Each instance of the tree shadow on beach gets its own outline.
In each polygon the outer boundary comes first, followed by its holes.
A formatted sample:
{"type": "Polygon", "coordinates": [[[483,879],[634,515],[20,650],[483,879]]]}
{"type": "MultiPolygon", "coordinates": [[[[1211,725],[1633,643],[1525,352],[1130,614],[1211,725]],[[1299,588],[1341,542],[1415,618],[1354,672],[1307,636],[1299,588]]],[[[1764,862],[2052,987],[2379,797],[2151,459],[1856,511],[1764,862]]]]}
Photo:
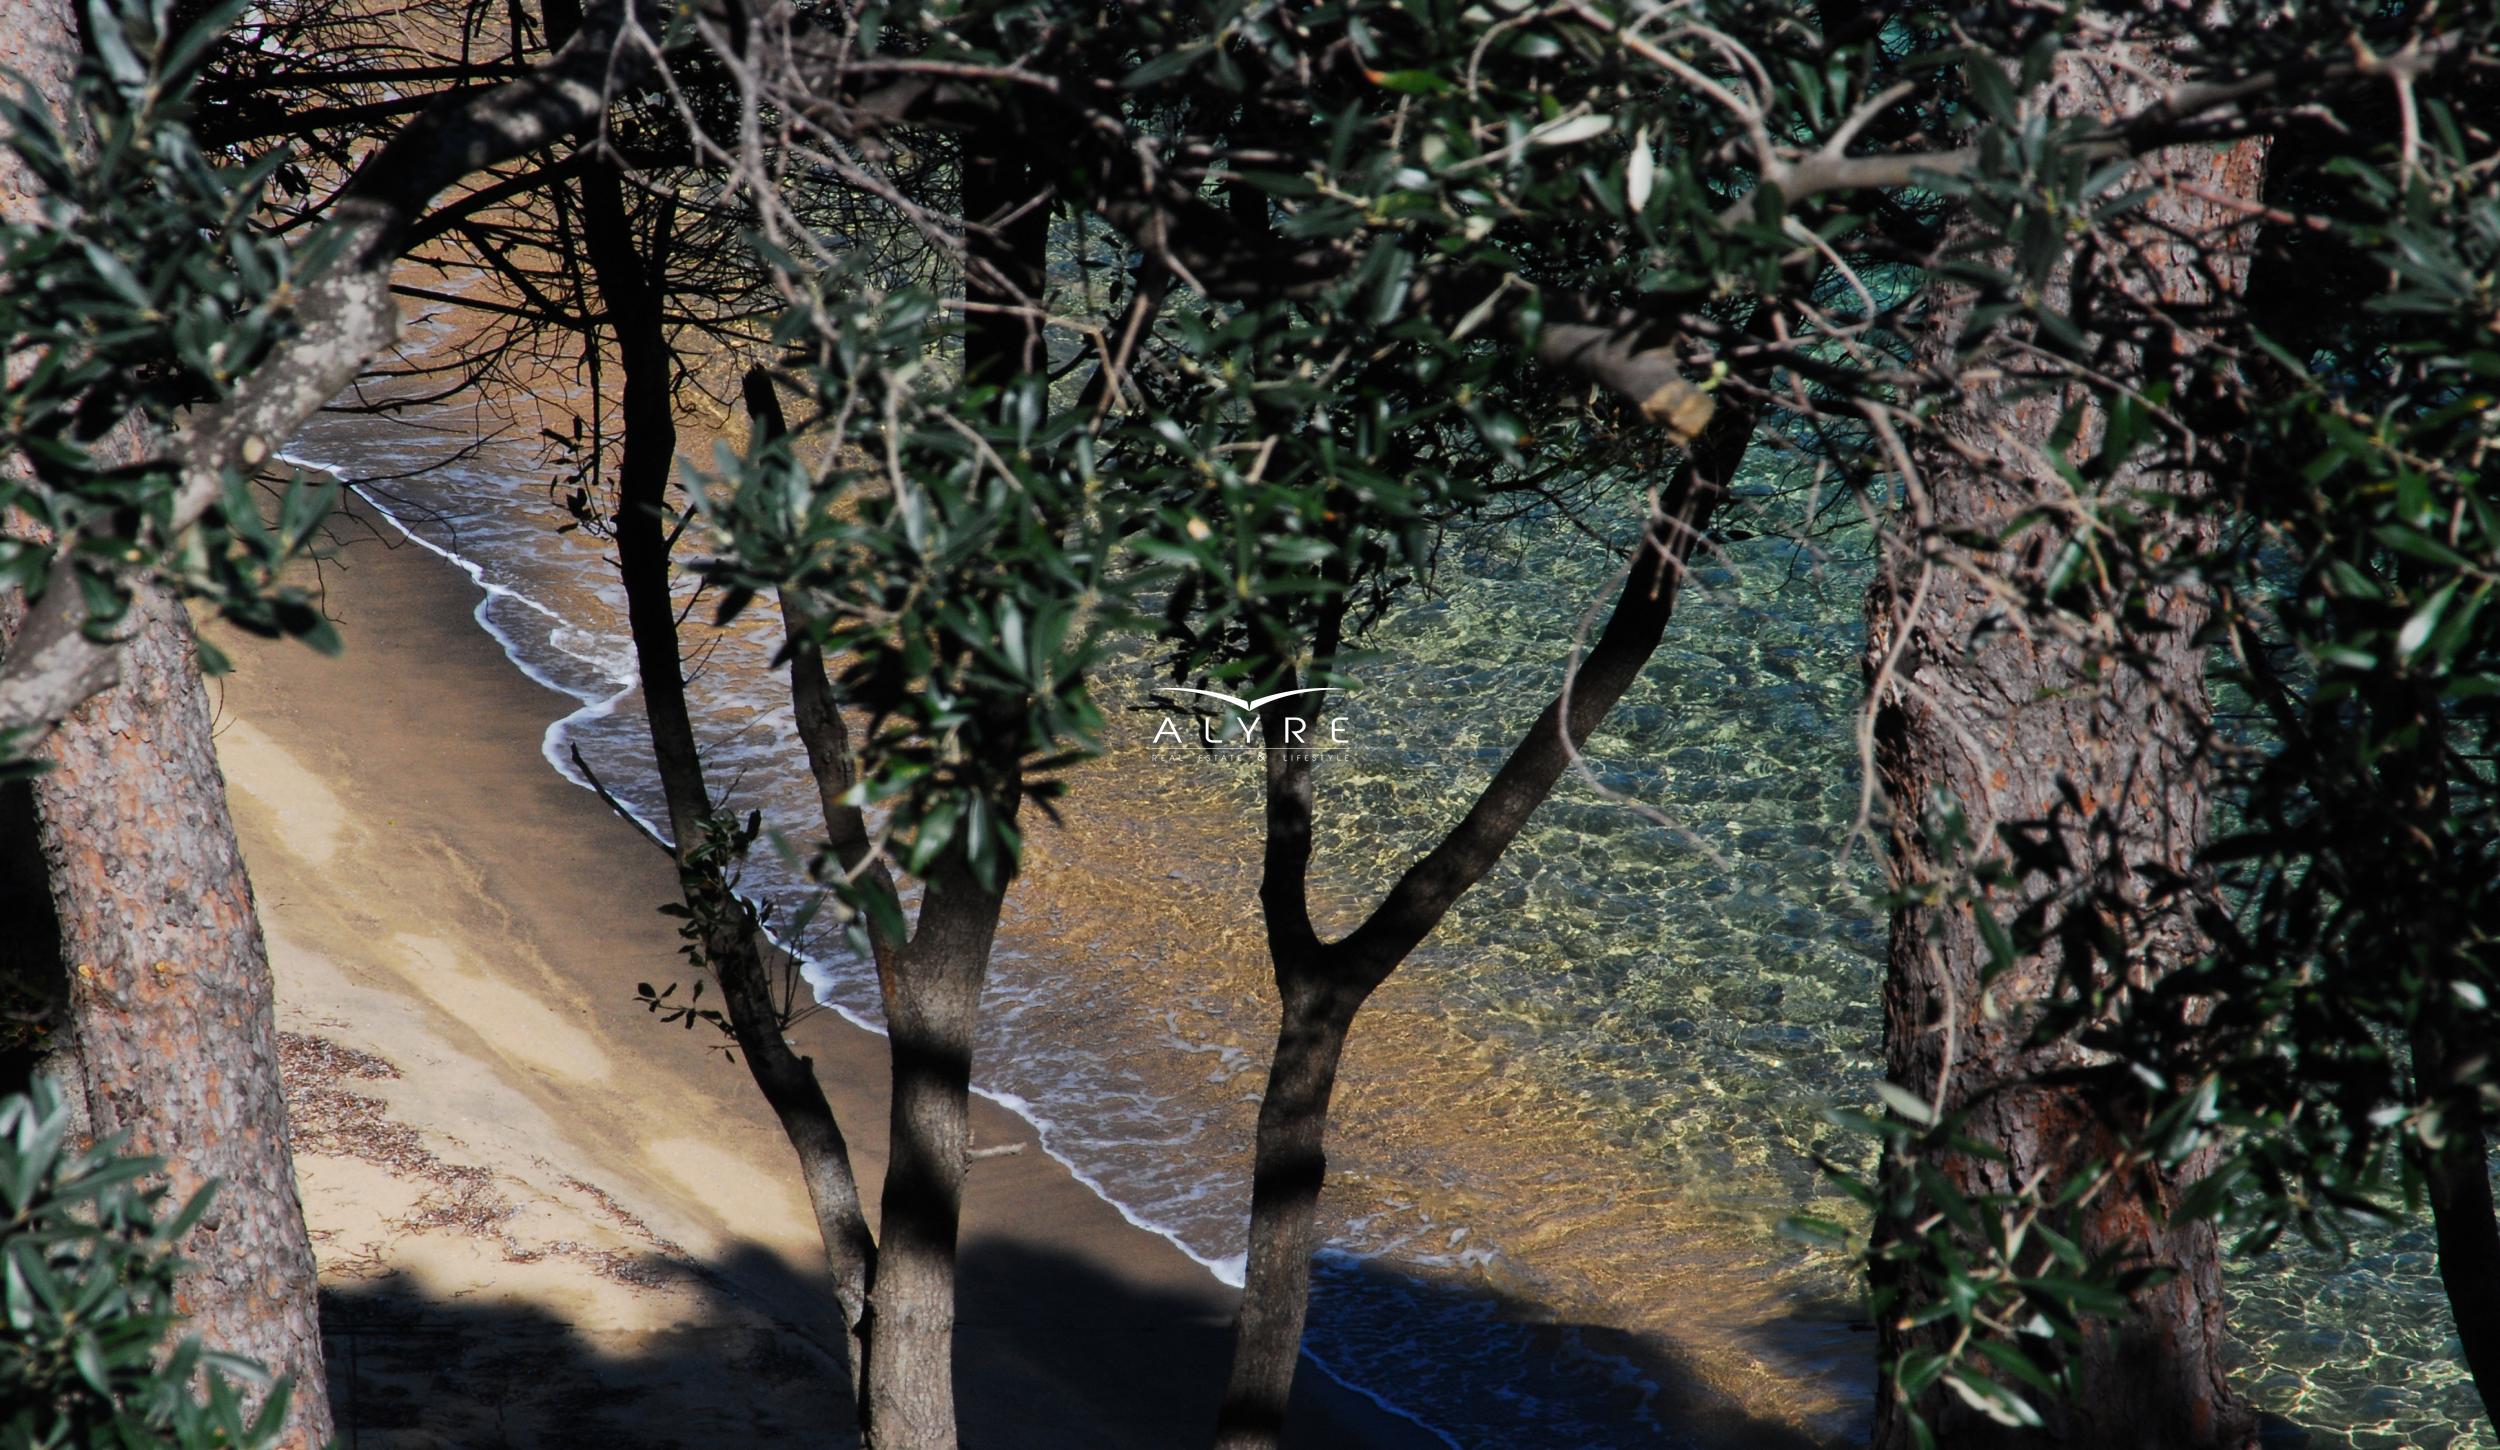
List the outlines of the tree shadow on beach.
{"type": "MultiPolygon", "coordinates": [[[[540,1303],[429,1294],[408,1276],[387,1275],[324,1293],[323,1320],[341,1450],[558,1450],[700,1450],[751,1443],[777,1450],[830,1450],[855,1444],[838,1334],[819,1281],[752,1247],[707,1265],[652,1258],[609,1266],[632,1282],[688,1282],[711,1310],[703,1320],[578,1326],[540,1303]]],[[[1006,1238],[966,1246],[956,1372],[965,1450],[1187,1450],[1208,1440],[1229,1354],[1232,1293],[1209,1279],[1202,1292],[1125,1281],[1094,1263],[1006,1238]]],[[[1579,1407],[1596,1432],[1555,1439],[1527,1417],[1503,1427],[1503,1398],[1468,1404],[1461,1444],[1523,1450],[1678,1444],[1820,1450],[1842,1441],[1759,1418],[1694,1390],[1690,1371],[1655,1349],[1586,1325],[1534,1324],[1519,1342],[1528,1354],[1594,1355],[1613,1367],[1618,1394],[1579,1407]]],[[[1289,1450],[1400,1450],[1446,1443],[1356,1396],[1336,1393],[1307,1361],[1286,1429],[1289,1450]]],[[[1380,1289],[1414,1314],[1416,1363],[1432,1359],[1431,1328],[1472,1322],[1490,1300],[1481,1294],[1362,1265],[1338,1265],[1333,1274],[1382,1274],[1380,1289]]]]}
{"type": "MultiPolygon", "coordinates": [[[[347,1286],[323,1288],[321,1311],[328,1376],[341,1450],[516,1450],[526,1447],[611,1447],[615,1450],[704,1450],[765,1436],[776,1450],[851,1444],[838,1430],[851,1420],[836,1340],[830,1358],[818,1330],[701,1296],[713,1313],[698,1321],[583,1326],[535,1300],[488,1298],[489,1290],[436,1296],[407,1274],[388,1273],[347,1286]]],[[[691,1266],[656,1257],[613,1263],[608,1270],[635,1284],[789,1275],[769,1253],[750,1249],[719,1266],[691,1266]]]]}
{"type": "Polygon", "coordinates": [[[1499,1293],[1469,1274],[1424,1273],[1324,1251],[1316,1266],[1309,1351],[1367,1378],[1370,1365],[1396,1364],[1416,1395],[1444,1408],[1437,1416],[1465,1446],[1674,1447],[1678,1450],[1837,1450],[1868,1442],[1873,1384],[1872,1337],[1850,1305],[1801,1303],[1776,1322],[1675,1325],[1722,1348],[1706,1364],[1681,1352],[1667,1337],[1572,1321],[1533,1299],[1499,1293]]]}

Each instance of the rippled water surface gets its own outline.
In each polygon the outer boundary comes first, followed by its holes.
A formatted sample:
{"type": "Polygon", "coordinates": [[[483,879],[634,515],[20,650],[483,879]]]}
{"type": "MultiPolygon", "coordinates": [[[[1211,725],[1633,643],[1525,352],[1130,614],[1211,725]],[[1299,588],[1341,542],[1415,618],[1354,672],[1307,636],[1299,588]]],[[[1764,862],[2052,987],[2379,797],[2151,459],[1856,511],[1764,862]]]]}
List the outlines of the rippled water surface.
{"type": "MultiPolygon", "coordinates": [[[[1776,1238],[1776,1220],[1801,1209],[1843,1214],[1810,1162],[1815,1150],[1853,1153],[1818,1114],[1865,1095],[1876,1045],[1881,926],[1868,912],[1869,843],[1842,859],[1858,808],[1853,722],[1860,578],[1843,543],[1816,565],[1782,540],[1752,540],[1700,568],[1662,653],[1513,849],[1358,1021],[1331,1142],[1330,1249],[1316,1288],[1310,1347],[1323,1363],[1472,1448],[1676,1444],[1693,1424],[1740,1444],[1749,1421],[1848,1439],[1862,1433],[1871,1373],[1845,1267],[1776,1238]],[[1698,1423],[1682,1385],[1728,1390],[1743,1415],[1698,1423]]],[[[1154,746],[1146,673],[1131,668],[1107,682],[1113,753],[1077,776],[1063,831],[1038,826],[993,974],[979,1076],[1043,1125],[1048,1147],[1128,1212],[1226,1274],[1240,1254],[1250,1133],[1274,1019],[1254,905],[1258,819],[1251,761],[1154,746]]],[[[1316,864],[1324,925],[1346,926],[1465,806],[1552,690],[1584,611],[1609,588],[1610,555],[1566,529],[1452,542],[1437,581],[1382,621],[1337,705],[1353,742],[1318,767],[1323,832],[1316,864]]],[[[583,702],[547,739],[550,763],[578,777],[574,749],[608,785],[655,816],[617,589],[600,540],[559,534],[535,448],[512,438],[375,491],[420,539],[461,558],[490,590],[479,615],[524,668],[583,702]]],[[[2479,1407],[2458,1370],[2424,1232],[2387,1236],[2347,1263],[2316,1254],[2271,1260],[2236,1276],[2248,1382],[2266,1405],[2353,1445],[2468,1445],[2479,1407]]],[[[714,781],[732,801],[805,838],[813,801],[760,621],[704,644],[694,681],[714,781]]],[[[401,474],[471,435],[336,416],[308,429],[296,453],[359,479],[401,474]]],[[[873,1022],[869,976],[830,952],[815,975],[826,1000],[873,1022]]],[[[796,887],[765,860],[750,885],[788,902],[796,887]]]]}

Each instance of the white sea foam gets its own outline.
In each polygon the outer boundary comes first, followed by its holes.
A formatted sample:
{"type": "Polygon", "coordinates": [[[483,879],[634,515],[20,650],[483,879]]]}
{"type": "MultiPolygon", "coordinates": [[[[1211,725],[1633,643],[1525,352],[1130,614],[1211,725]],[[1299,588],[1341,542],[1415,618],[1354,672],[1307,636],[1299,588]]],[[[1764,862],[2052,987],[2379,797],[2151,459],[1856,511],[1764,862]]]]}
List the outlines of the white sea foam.
{"type": "MultiPolygon", "coordinates": [[[[1223,1284],[1239,1287],[1249,1184],[1243,1103],[1255,1091],[1264,1024],[1225,1031],[1214,996],[1175,992],[1173,1011],[1138,1020],[1103,1013],[1043,936],[1039,950],[1001,944],[985,998],[978,1092],[1031,1123],[1042,1150],[1135,1227],[1164,1239],[1223,1284]],[[1170,1072],[1174,1050],[1207,1058],[1205,1074],[1170,1072]]],[[[1552,1341],[1536,1347],[1488,1301],[1451,1289],[1502,1258],[1496,1246],[1433,1217],[1392,1179],[1373,1178],[1360,1191],[1374,1197],[1319,1265],[1308,1359],[1326,1375],[1452,1445],[1614,1444],[1629,1427],[1616,1411],[1593,1423],[1576,1409],[1574,1385],[1552,1380],[1552,1341]],[[1451,1271],[1430,1286],[1397,1270],[1451,1271]],[[1403,1404],[1365,1383],[1398,1385],[1403,1404]],[[1538,1423],[1515,1419],[1534,1405],[1538,1423]]],[[[490,453],[417,479],[357,490],[396,531],[463,570],[482,592],[473,617],[520,671],[576,703],[542,738],[542,754],[563,778],[587,786],[576,749],[639,825],[664,837],[635,695],[636,675],[612,572],[599,544],[553,533],[544,509],[533,509],[528,460],[490,453]]],[[[801,822],[813,811],[813,785],[797,770],[785,692],[750,628],[692,671],[695,708],[717,789],[772,818],[801,822]]],[[[290,456],[347,478],[404,477],[416,463],[407,430],[334,424],[295,444],[290,456]]],[[[797,956],[814,997],[854,1026],[881,1031],[872,974],[846,953],[774,933],[797,956]]],[[[758,852],[747,885],[782,925],[807,888],[776,852],[758,852]]],[[[437,436],[474,434],[453,417],[437,436]]],[[[1519,1282],[1521,1266],[1504,1263],[1503,1282],[1519,1282]]],[[[1620,1376],[1619,1360],[1596,1383],[1620,1376]]]]}

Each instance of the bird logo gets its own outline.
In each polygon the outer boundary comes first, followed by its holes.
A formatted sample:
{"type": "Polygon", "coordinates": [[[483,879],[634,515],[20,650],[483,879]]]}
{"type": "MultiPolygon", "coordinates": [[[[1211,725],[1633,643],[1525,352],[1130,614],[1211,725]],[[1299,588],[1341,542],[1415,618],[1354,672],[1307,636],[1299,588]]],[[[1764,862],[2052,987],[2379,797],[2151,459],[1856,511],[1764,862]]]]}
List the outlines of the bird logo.
{"type": "Polygon", "coordinates": [[[1250,700],[1217,691],[1188,687],[1166,686],[1171,692],[1203,696],[1231,704],[1246,713],[1255,713],[1265,705],[1299,695],[1332,692],[1340,687],[1307,687],[1275,693],[1250,700]]]}

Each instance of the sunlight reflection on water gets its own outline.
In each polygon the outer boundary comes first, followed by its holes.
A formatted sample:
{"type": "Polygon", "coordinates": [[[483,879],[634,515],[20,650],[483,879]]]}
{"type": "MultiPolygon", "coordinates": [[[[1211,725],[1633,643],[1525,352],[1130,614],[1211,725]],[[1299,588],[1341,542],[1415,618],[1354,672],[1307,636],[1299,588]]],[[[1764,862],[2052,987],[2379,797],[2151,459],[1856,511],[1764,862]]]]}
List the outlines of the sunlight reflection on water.
{"type": "MultiPolygon", "coordinates": [[[[1330,1252],[1315,1284],[1312,1351],[1351,1382],[1382,1387],[1464,1446],[1655,1445],[1685,1416],[1673,1386],[1694,1379],[1730,1392],[1753,1415],[1846,1439],[1861,1433],[1868,1373],[1846,1265],[1779,1241],[1771,1226],[1797,1210],[1849,1216],[1810,1160],[1856,1150],[1820,1120],[1826,1104],[1862,1098],[1873,1073],[1881,944],[1868,845],[1840,863],[1858,802],[1852,736],[1860,579],[1848,567],[1800,571],[1778,541],[1755,541],[1702,570],[1658,659],[1586,752],[1595,781],[1671,816],[1658,825],[1570,776],[1506,858],[1392,981],[1357,1026],[1331,1142],[1330,1252]]],[[[1114,757],[1078,772],[1064,832],[1035,827],[1030,875],[1014,896],[986,1010],[980,1077],[1043,1126],[1048,1147],[1128,1211],[1221,1271],[1240,1254],[1249,1135],[1274,1020],[1255,912],[1257,806],[1251,762],[1148,749],[1154,717],[1125,712],[1153,683],[1132,669],[1105,681],[1114,757]]],[[[1341,709],[1363,742],[1321,762],[1320,914],[1341,928],[1461,809],[1552,688],[1580,610],[1611,569],[1594,547],[1555,532],[1531,548],[1455,547],[1434,595],[1412,597],[1376,630],[1341,709]]],[[[2236,1322],[2254,1354],[2245,1378],[2268,1408],[2339,1430],[2324,1443],[2472,1446],[2478,1405],[2457,1367],[2424,1233],[2373,1240],[2349,1264],[2293,1253],[2235,1274],[2236,1322]]],[[[480,615],[522,665],[585,704],[549,736],[551,762],[577,746],[605,781],[654,815],[615,584],[599,540],[560,535],[532,446],[513,440],[389,489],[384,504],[495,587],[480,615]]],[[[761,614],[699,649],[693,685],[716,782],[731,801],[804,839],[814,802],[768,660],[775,630],[761,614]]],[[[357,418],[320,419],[296,447],[354,477],[404,470],[442,438],[357,418]]],[[[868,976],[825,951],[825,997],[865,1020],[877,1016],[868,976]]],[[[791,876],[768,857],[747,883],[789,913],[801,897],[791,876]]]]}

